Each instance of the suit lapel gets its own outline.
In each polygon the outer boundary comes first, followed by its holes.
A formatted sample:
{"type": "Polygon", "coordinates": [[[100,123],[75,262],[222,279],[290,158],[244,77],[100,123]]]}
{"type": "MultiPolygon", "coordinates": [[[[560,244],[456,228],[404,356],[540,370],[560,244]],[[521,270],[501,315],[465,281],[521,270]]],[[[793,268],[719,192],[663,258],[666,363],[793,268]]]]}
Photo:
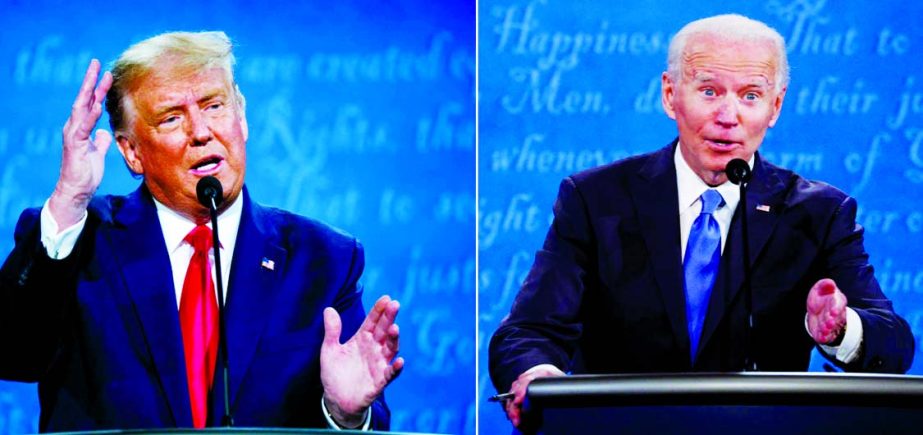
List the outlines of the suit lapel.
{"type": "Polygon", "coordinates": [[[632,187],[633,196],[643,234],[650,256],[654,275],[669,318],[676,342],[683,348],[688,348],[689,342],[685,314],[685,297],[683,291],[683,280],[680,249],[679,215],[677,197],[676,173],[673,162],[673,151],[676,145],[675,140],[673,144],[653,154],[639,172],[640,179],[632,187]],[[659,201],[655,198],[669,198],[665,201],[659,201]]]}
{"type": "Polygon", "coordinates": [[[232,407],[235,402],[242,382],[246,375],[267,320],[272,317],[272,311],[279,289],[279,282],[285,270],[287,253],[279,244],[279,236],[266,217],[264,209],[251,201],[245,188],[242,195],[244,201],[241,219],[234,251],[228,288],[226,312],[226,332],[229,363],[229,386],[232,407]]]}
{"type": "Polygon", "coordinates": [[[123,208],[113,211],[113,225],[102,227],[120,271],[140,324],[161,385],[165,393],[176,426],[192,426],[191,411],[187,386],[185,364],[176,298],[170,270],[171,266],[154,204],[146,188],[142,186],[126,198],[123,208]]]}
{"type": "Polygon", "coordinates": [[[741,206],[735,211],[723,255],[730,258],[722,258],[722,267],[728,267],[720,274],[715,290],[719,290],[718,283],[727,283],[722,291],[713,291],[699,349],[705,345],[743,288],[744,278],[741,213],[746,213],[748,221],[750,261],[752,270],[758,263],[759,257],[774,230],[784,208],[785,186],[774,169],[762,161],[758,153],[754,165],[753,178],[748,186],[747,199],[747,210],[743,210],[741,206]]]}

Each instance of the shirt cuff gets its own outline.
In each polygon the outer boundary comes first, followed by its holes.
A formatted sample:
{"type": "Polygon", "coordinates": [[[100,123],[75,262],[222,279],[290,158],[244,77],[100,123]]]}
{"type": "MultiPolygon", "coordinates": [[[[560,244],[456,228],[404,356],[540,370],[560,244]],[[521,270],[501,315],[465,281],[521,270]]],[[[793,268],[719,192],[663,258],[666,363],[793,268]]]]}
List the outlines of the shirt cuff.
{"type": "MultiPolygon", "coordinates": [[[[338,431],[344,430],[344,428],[341,428],[335,421],[329,412],[325,404],[324,398],[322,396],[321,401],[321,407],[329,428],[338,431]]],[[[361,426],[352,430],[366,431],[370,431],[371,415],[371,406],[366,409],[364,422],[361,426]]]]}
{"type": "Polygon", "coordinates": [[[85,225],[88,215],[86,211],[78,222],[59,232],[59,227],[51,213],[49,207],[49,199],[44,202],[40,217],[41,241],[46,250],[48,256],[53,259],[60,260],[69,256],[75,246],[81,232],[85,225]]]}
{"type": "Polygon", "coordinates": [[[567,375],[562,370],[553,364],[543,363],[544,364],[539,364],[530,368],[523,373],[524,374],[530,373],[536,371],[540,369],[545,369],[551,371],[560,373],[562,376],[567,375]]]}
{"type": "MultiPolygon", "coordinates": [[[[863,339],[864,332],[861,320],[858,314],[852,308],[846,307],[847,320],[845,332],[841,343],[837,346],[830,346],[822,344],[818,344],[819,348],[828,355],[833,356],[839,361],[845,364],[852,363],[858,356],[860,352],[863,339]]],[[[805,317],[805,327],[807,331],[807,314],[805,317]]]]}

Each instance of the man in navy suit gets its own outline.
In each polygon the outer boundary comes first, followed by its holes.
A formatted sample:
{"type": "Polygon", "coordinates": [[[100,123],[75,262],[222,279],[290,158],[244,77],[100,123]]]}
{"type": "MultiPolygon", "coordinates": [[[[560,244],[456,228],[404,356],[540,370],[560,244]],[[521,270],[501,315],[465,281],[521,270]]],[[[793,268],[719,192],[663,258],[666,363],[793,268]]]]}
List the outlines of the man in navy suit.
{"type": "Polygon", "coordinates": [[[572,175],[562,181],[549,233],[507,317],[490,340],[489,370],[497,391],[512,391],[514,398],[504,403],[510,422],[519,427],[525,389],[536,377],[581,373],[708,371],[741,371],[750,357],[760,371],[806,371],[813,346],[818,346],[829,360],[847,370],[903,373],[911,367],[914,343],[908,324],[894,312],[875,279],[863,245],[863,230],[855,222],[857,203],[841,191],[822,183],[809,181],[763,160],[757,152],[767,131],[779,118],[789,78],[783,37],[764,24],[738,15],[723,15],[692,22],[675,35],[669,47],[668,70],[662,74],[662,103],[666,113],[676,121],[680,137],[663,149],[572,175]],[[741,214],[748,216],[754,328],[749,331],[744,289],[741,214]],[[732,159],[744,159],[753,170],[744,211],[739,206],[739,189],[729,182],[724,168],[732,159]]]}
{"type": "Polygon", "coordinates": [[[223,363],[216,357],[217,313],[209,211],[197,202],[196,183],[205,176],[217,177],[224,189],[219,219],[222,281],[228,283],[225,303],[229,405],[237,426],[307,426],[388,429],[389,414],[381,392],[401,371],[404,361],[397,357],[399,333],[395,318],[400,304],[383,295],[365,316],[357,283],[365,262],[359,241],[324,224],[280,210],[264,207],[251,200],[244,185],[248,131],[244,99],[233,80],[231,43],[223,32],[175,33],[154,36],[127,49],[98,83],[100,63],[92,60],[65,127],[62,163],[56,189],[41,209],[25,210],[15,230],[16,245],[0,272],[0,349],[0,377],[39,383],[42,431],[145,427],[202,427],[222,424],[224,409],[223,363]],[[103,176],[104,157],[114,136],[105,130],[92,131],[101,114],[104,97],[116,141],[129,169],[144,178],[140,189],[127,196],[93,196],[103,176]],[[352,338],[341,344],[341,334],[352,338]]]}

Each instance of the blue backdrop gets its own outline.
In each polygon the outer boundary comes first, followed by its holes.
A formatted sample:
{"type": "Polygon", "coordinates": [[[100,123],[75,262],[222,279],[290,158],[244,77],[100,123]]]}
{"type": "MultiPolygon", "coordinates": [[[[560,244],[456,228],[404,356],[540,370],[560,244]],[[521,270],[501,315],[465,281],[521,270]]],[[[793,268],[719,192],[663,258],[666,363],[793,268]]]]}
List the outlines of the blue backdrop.
{"type": "MultiPolygon", "coordinates": [[[[420,0],[344,1],[298,3],[217,0],[136,2],[11,1],[0,1],[0,95],[0,234],[0,258],[11,250],[13,227],[22,208],[41,205],[54,188],[60,161],[61,131],[89,60],[94,57],[108,64],[133,42],[169,30],[224,30],[237,43],[237,79],[246,98],[250,131],[247,183],[255,200],[326,221],[359,237],[366,247],[365,306],[386,292],[401,301],[401,353],[407,360],[406,372],[387,390],[395,430],[474,434],[475,291],[474,145],[475,1],[432,2],[420,0]]],[[[36,431],[38,410],[34,384],[0,383],[0,434],[36,431]]],[[[136,187],[113,145],[100,193],[127,193],[136,187]]],[[[108,128],[107,116],[98,126],[108,128]]]]}
{"type": "MultiPolygon", "coordinates": [[[[787,39],[792,79],[779,123],[768,135],[761,150],[768,160],[812,178],[832,183],[859,199],[859,221],[866,229],[866,245],[885,293],[894,300],[895,309],[909,321],[917,338],[923,336],[923,265],[920,260],[923,249],[923,47],[923,3],[900,1],[749,0],[733,2],[733,7],[717,1],[637,0],[629,3],[580,0],[482,0],[479,4],[479,337],[479,368],[480,434],[509,433],[509,426],[499,408],[483,399],[494,392],[486,371],[487,341],[508,309],[546,233],[559,180],[573,172],[662,147],[676,136],[676,124],[663,114],[658,94],[670,36],[688,21],[720,13],[736,12],[751,16],[772,25],[787,39]]],[[[916,361],[910,373],[923,374],[923,343],[917,343],[916,361]]],[[[811,368],[819,370],[821,361],[815,358],[811,368]]]]}

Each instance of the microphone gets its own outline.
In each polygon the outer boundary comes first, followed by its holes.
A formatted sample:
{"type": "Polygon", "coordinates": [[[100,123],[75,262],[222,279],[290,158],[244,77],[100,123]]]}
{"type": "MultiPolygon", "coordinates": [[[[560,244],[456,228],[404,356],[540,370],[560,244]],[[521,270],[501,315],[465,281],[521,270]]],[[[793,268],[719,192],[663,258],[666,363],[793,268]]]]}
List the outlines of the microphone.
{"type": "Polygon", "coordinates": [[[212,176],[207,176],[200,179],[196,187],[197,198],[200,203],[211,210],[216,210],[218,206],[220,206],[223,201],[223,189],[219,180],[212,176]]]}
{"type": "Polygon", "coordinates": [[[737,158],[730,161],[726,167],[726,174],[729,180],[734,184],[740,185],[742,183],[748,183],[752,177],[752,172],[747,162],[742,159],[737,158]]]}
{"type": "Polygon", "coordinates": [[[745,305],[748,322],[744,342],[744,371],[758,371],[757,364],[752,354],[751,344],[753,332],[755,327],[752,302],[752,287],[751,282],[752,274],[750,260],[748,223],[747,218],[748,210],[746,198],[747,187],[752,175],[752,171],[749,165],[745,160],[737,158],[727,163],[725,172],[729,181],[740,186],[740,203],[742,231],[743,256],[744,266],[744,290],[745,305]]]}
{"type": "Polygon", "coordinates": [[[223,201],[223,189],[219,180],[212,176],[207,176],[200,179],[196,186],[197,199],[204,206],[209,209],[212,223],[213,243],[213,251],[215,262],[219,315],[219,357],[222,363],[224,412],[223,425],[229,427],[233,426],[233,418],[231,414],[229,403],[229,374],[224,307],[224,293],[219,245],[218,220],[217,208],[223,201]]]}

